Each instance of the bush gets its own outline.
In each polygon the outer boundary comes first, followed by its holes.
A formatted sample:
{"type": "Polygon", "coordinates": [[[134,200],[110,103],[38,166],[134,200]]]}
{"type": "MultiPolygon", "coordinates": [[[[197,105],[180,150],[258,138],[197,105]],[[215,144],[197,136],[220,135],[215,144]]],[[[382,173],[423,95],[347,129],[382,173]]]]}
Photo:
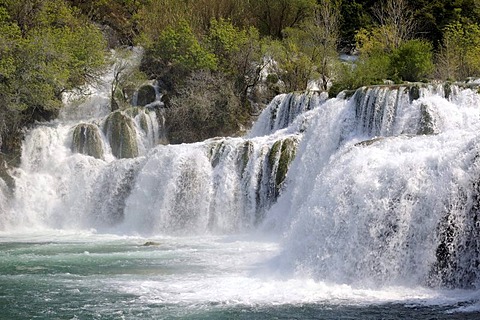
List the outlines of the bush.
{"type": "Polygon", "coordinates": [[[468,77],[476,77],[480,76],[480,28],[476,23],[454,22],[445,27],[443,38],[443,42],[437,57],[437,72],[438,76],[444,79],[455,80],[463,80],[468,77]]]}
{"type": "Polygon", "coordinates": [[[170,66],[193,71],[202,69],[213,70],[217,69],[217,61],[215,55],[203,48],[186,21],[181,21],[176,27],[168,27],[161,33],[159,38],[153,45],[152,54],[166,66],[170,66]]]}
{"type": "Polygon", "coordinates": [[[335,80],[329,91],[329,96],[335,96],[340,92],[344,90],[354,90],[362,86],[376,84],[380,84],[384,82],[384,80],[390,78],[390,73],[389,73],[391,61],[390,55],[379,51],[367,56],[360,57],[355,63],[343,63],[337,68],[336,73],[335,80]]]}
{"type": "Polygon", "coordinates": [[[426,41],[418,39],[414,39],[405,42],[398,47],[391,55],[390,68],[391,68],[390,73],[391,78],[395,79],[397,77],[405,81],[419,81],[423,80],[430,75],[434,67],[432,60],[432,45],[426,41]]]}
{"type": "Polygon", "coordinates": [[[180,143],[201,141],[211,137],[220,136],[234,135],[249,118],[248,110],[242,107],[239,97],[236,96],[234,90],[234,84],[227,78],[221,74],[204,71],[199,71],[191,74],[187,79],[182,87],[178,91],[178,95],[171,98],[171,108],[167,109],[166,120],[168,127],[168,138],[171,143],[180,143]]]}
{"type": "Polygon", "coordinates": [[[353,64],[344,64],[336,71],[336,80],[330,91],[330,95],[334,95],[343,90],[352,90],[362,86],[376,84],[383,84],[385,79],[390,79],[397,83],[404,81],[421,81],[430,75],[434,68],[432,57],[432,45],[428,42],[423,40],[415,39],[404,42],[390,53],[387,51],[372,47],[368,53],[363,55],[353,64]]]}

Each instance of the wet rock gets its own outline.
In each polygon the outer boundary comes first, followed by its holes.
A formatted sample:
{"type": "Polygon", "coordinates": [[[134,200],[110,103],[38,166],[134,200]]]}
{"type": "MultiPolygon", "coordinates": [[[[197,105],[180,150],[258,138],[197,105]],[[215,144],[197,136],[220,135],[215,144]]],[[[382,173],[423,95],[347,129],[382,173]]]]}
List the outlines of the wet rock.
{"type": "Polygon", "coordinates": [[[77,153],[88,155],[94,157],[98,159],[103,159],[104,153],[101,135],[99,129],[96,125],[92,124],[87,124],[83,123],[76,126],[73,133],[72,152],[77,153]]]}
{"type": "Polygon", "coordinates": [[[156,92],[155,88],[151,85],[145,85],[141,87],[140,87],[137,94],[137,100],[136,105],[139,106],[144,106],[154,102],[156,99],[156,92]]]}
{"type": "Polygon", "coordinates": [[[104,132],[110,145],[113,155],[117,158],[133,158],[138,156],[139,154],[135,127],[132,118],[119,111],[117,111],[110,114],[107,119],[104,126],[104,132]]]}

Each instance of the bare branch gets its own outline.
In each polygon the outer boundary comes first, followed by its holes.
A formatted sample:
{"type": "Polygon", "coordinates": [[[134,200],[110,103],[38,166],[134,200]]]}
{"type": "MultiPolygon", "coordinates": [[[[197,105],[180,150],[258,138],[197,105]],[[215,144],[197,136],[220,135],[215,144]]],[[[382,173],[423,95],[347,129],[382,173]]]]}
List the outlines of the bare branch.
{"type": "MultiPolygon", "coordinates": [[[[417,24],[414,18],[413,11],[408,6],[408,0],[385,0],[377,3],[373,8],[373,12],[378,22],[383,28],[384,32],[391,32],[391,48],[397,48],[403,42],[413,37],[417,24]]],[[[390,39],[390,36],[385,35],[385,39],[390,39]]]]}

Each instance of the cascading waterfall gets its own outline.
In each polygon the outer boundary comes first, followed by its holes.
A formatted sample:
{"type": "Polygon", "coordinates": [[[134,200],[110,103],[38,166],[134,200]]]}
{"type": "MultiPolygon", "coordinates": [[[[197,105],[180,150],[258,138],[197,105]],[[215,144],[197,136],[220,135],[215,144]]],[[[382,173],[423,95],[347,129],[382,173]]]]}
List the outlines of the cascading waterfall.
{"type": "Polygon", "coordinates": [[[328,94],[324,92],[311,91],[306,93],[296,93],[282,94],[275,97],[261,114],[251,130],[248,136],[253,137],[268,135],[285,128],[292,124],[297,118],[300,115],[319,106],[327,100],[328,94]]]}
{"type": "Polygon", "coordinates": [[[266,226],[275,226],[285,233],[284,252],[279,258],[283,270],[313,277],[319,280],[368,286],[389,285],[443,285],[453,287],[478,288],[480,251],[478,219],[478,187],[480,175],[478,159],[480,119],[480,96],[476,91],[455,87],[445,100],[443,85],[425,87],[411,86],[362,88],[347,102],[326,103],[305,134],[289,174],[295,178],[288,181],[288,188],[269,212],[272,216],[266,226]],[[282,215],[274,217],[275,212],[282,215]]]}
{"type": "MultiPolygon", "coordinates": [[[[366,286],[399,285],[420,285],[477,288],[480,251],[478,220],[479,179],[478,134],[480,127],[480,96],[475,90],[455,85],[413,85],[362,87],[349,99],[337,98],[327,100],[323,94],[315,93],[279,95],[264,111],[246,138],[217,138],[193,144],[175,145],[160,144],[165,138],[164,119],[160,110],[138,107],[109,113],[99,112],[98,104],[87,102],[98,111],[88,111],[89,116],[62,116],[61,120],[38,126],[27,133],[23,147],[22,164],[13,174],[16,186],[12,197],[8,202],[3,190],[0,196],[0,229],[29,228],[94,229],[100,232],[151,235],[221,234],[260,230],[281,234],[283,250],[274,262],[283,273],[312,277],[317,280],[366,286]]],[[[1,180],[0,189],[7,190],[1,180]]]]}
{"type": "MultiPolygon", "coordinates": [[[[163,110],[146,107],[132,107],[108,113],[98,112],[98,98],[94,96],[79,106],[88,116],[63,114],[62,120],[40,125],[27,133],[23,147],[22,164],[15,174],[16,185],[15,194],[11,202],[12,208],[3,218],[2,229],[11,229],[20,226],[34,228],[93,229],[110,232],[125,232],[131,234],[203,234],[207,232],[222,233],[246,231],[261,223],[267,210],[275,201],[283,187],[288,168],[295,155],[296,147],[301,138],[297,128],[302,125],[294,122],[291,128],[275,135],[248,139],[236,138],[211,139],[201,143],[186,145],[162,145],[165,139],[163,110]]],[[[290,102],[291,108],[298,108],[295,103],[290,102]]],[[[306,95],[296,99],[304,102],[306,95]]],[[[310,110],[315,107],[311,101],[310,110]]]]}

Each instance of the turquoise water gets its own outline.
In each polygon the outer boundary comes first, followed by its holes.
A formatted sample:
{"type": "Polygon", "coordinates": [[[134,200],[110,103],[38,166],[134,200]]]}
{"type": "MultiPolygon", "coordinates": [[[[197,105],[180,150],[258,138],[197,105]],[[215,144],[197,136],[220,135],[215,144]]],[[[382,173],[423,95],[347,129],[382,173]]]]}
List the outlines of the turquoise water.
{"type": "Polygon", "coordinates": [[[397,287],[376,289],[358,288],[315,281],[307,278],[283,273],[273,262],[280,249],[279,245],[271,239],[261,239],[250,236],[208,236],[189,238],[164,237],[148,238],[82,233],[49,232],[26,235],[4,234],[0,236],[0,319],[258,319],[478,319],[480,315],[477,302],[480,297],[478,292],[461,290],[445,291],[422,288],[407,288],[397,287]],[[154,245],[144,246],[149,240],[154,245]]]}

